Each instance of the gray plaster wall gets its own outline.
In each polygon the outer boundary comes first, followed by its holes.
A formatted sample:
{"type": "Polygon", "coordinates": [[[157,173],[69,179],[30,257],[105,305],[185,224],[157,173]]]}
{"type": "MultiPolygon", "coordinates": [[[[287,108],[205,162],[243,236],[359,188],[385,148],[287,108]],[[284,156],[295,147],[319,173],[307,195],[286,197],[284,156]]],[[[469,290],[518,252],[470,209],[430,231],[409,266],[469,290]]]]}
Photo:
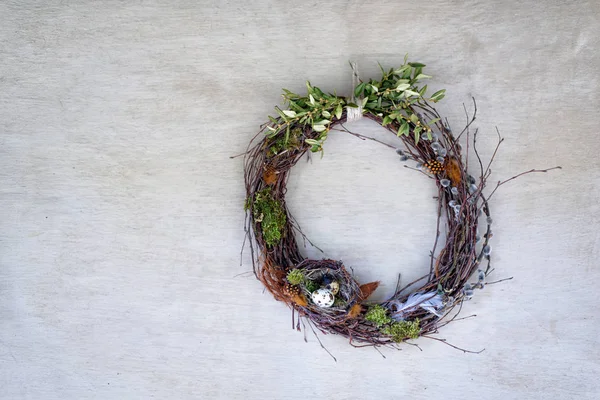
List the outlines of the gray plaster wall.
{"type": "MultiPolygon", "coordinates": [[[[600,164],[599,116],[600,8],[598,1],[358,1],[296,2],[264,1],[1,1],[0,6],[0,398],[5,399],[442,399],[598,399],[600,366],[598,289],[600,164]],[[478,315],[445,327],[438,336],[467,350],[486,350],[479,355],[465,354],[439,342],[423,339],[400,350],[355,349],[339,336],[319,336],[337,363],[320,346],[311,331],[306,336],[291,329],[291,311],[270,297],[252,275],[249,254],[241,255],[244,197],[242,160],[228,157],[241,152],[280,99],[281,87],[303,92],[305,79],[326,90],[347,93],[350,87],[349,59],[357,61],[363,78],[378,77],[377,61],[388,67],[399,65],[407,52],[434,76],[430,89],[447,88],[447,96],[439,108],[457,130],[464,124],[463,102],[472,111],[471,97],[478,99],[481,154],[489,159],[496,140],[496,125],[506,140],[493,167],[492,183],[531,168],[564,167],[549,174],[528,175],[504,187],[491,202],[494,224],[492,279],[515,277],[512,281],[487,287],[464,306],[464,315],[478,315]]],[[[399,272],[406,282],[427,270],[435,229],[433,185],[421,175],[403,167],[392,150],[339,133],[330,135],[323,158],[299,163],[290,181],[288,203],[309,237],[324,250],[324,255],[308,247],[306,256],[340,259],[355,270],[359,281],[383,280],[376,299],[392,293],[399,272]]],[[[361,120],[351,127],[358,132],[383,136],[382,129],[361,120]]]]}

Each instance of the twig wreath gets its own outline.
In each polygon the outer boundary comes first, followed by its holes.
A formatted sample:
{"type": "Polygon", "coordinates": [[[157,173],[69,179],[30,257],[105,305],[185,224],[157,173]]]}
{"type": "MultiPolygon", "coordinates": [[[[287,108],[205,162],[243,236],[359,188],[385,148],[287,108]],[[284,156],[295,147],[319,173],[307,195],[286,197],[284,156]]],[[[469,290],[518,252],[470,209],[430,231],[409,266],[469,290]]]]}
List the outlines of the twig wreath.
{"type": "Polygon", "coordinates": [[[444,97],[445,89],[427,96],[427,85],[420,87],[420,82],[431,77],[423,73],[424,64],[407,61],[407,57],[399,68],[383,71],[381,80],[359,81],[355,69],[354,74],[356,85],[351,99],[326,93],[307,82],[307,95],[302,96],[284,89],[285,109],[275,108],[278,115],[270,118],[251,141],[244,155],[246,197],[246,238],[250,244],[254,274],[277,300],[285,302],[292,310],[293,327],[300,330],[308,325],[316,335],[315,327],[322,332],[343,335],[354,347],[394,345],[407,340],[424,337],[440,341],[460,350],[465,351],[433,335],[442,327],[457,319],[464,300],[470,299],[475,291],[495,282],[486,282],[491,270],[491,219],[489,200],[500,186],[524,174],[552,170],[530,170],[498,183],[488,196],[483,193],[491,172],[490,167],[503,140],[498,132],[498,142],[490,160],[485,167],[476,147],[477,131],[472,134],[472,148],[476,162],[476,175],[468,174],[470,127],[476,117],[477,107],[473,98],[474,110],[463,130],[455,137],[448,124],[432,105],[444,97]],[[380,282],[360,284],[340,261],[306,259],[300,252],[295,234],[308,240],[286,206],[285,198],[287,181],[292,168],[307,152],[321,152],[331,130],[339,130],[364,140],[369,139],[395,149],[401,161],[416,163],[415,168],[433,179],[437,187],[437,233],[430,257],[429,273],[401,288],[399,279],[393,296],[380,303],[366,302],[380,282]],[[358,117],[369,118],[399,137],[406,148],[398,149],[384,142],[349,131],[343,123],[358,117]],[[459,140],[465,134],[467,146],[464,156],[459,140]],[[445,231],[445,243],[438,242],[443,227],[445,231]],[[485,227],[480,234],[481,221],[485,227]]]}

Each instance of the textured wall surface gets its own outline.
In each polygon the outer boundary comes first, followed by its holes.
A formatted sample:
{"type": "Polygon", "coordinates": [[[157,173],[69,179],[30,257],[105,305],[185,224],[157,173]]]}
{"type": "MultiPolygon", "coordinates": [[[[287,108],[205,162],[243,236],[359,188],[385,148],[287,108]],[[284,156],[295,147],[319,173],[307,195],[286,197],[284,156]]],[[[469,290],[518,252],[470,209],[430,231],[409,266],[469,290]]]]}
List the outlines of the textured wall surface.
{"type": "MultiPolygon", "coordinates": [[[[598,131],[600,100],[600,7],[598,1],[439,1],[362,1],[291,2],[261,1],[101,1],[1,1],[0,11],[0,399],[397,399],[401,398],[560,399],[598,399],[600,366],[599,256],[600,137],[598,131]],[[448,88],[440,109],[455,129],[464,124],[463,102],[472,110],[471,95],[478,99],[482,154],[491,156],[497,126],[505,138],[491,182],[531,169],[562,165],[562,171],[528,176],[504,187],[493,200],[495,279],[514,276],[510,282],[489,286],[463,307],[465,315],[478,315],[443,328],[439,336],[460,347],[485,351],[478,355],[466,354],[425,338],[399,351],[351,348],[342,338],[320,335],[325,346],[338,358],[336,364],[312,335],[292,331],[290,311],[267,295],[252,275],[247,253],[240,264],[244,198],[242,160],[228,157],[241,152],[278,101],[282,87],[301,92],[307,79],[326,90],[347,93],[351,83],[347,60],[357,60],[363,78],[377,77],[376,60],[389,67],[400,64],[405,53],[428,65],[432,88],[448,88]]],[[[435,226],[431,182],[403,167],[392,150],[339,133],[330,135],[324,158],[300,163],[289,183],[289,205],[311,239],[329,256],[353,267],[360,281],[382,279],[379,299],[390,293],[400,271],[406,280],[427,270],[435,226]]],[[[363,133],[384,134],[375,125],[359,120],[352,128],[363,133]]],[[[312,249],[305,250],[310,257],[322,257],[312,249]]]]}

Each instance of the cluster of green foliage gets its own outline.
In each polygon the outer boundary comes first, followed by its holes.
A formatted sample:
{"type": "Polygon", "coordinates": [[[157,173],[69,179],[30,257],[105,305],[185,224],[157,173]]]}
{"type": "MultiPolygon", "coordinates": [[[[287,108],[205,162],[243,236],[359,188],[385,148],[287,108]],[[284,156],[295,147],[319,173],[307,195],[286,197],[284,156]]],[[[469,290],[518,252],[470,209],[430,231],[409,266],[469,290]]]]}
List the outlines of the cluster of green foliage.
{"type": "Polygon", "coordinates": [[[403,321],[395,322],[383,328],[381,332],[387,335],[390,335],[395,342],[401,342],[407,338],[415,339],[419,337],[420,329],[420,322],[418,318],[413,321],[403,321]]]}
{"type": "Polygon", "coordinates": [[[254,221],[261,224],[262,235],[263,239],[268,246],[273,246],[278,243],[281,239],[286,222],[286,216],[284,208],[279,201],[274,198],[270,187],[267,187],[256,193],[253,204],[253,209],[254,221]]]}
{"type": "MultiPolygon", "coordinates": [[[[420,87],[418,82],[431,77],[423,73],[424,64],[408,61],[406,56],[403,65],[396,69],[391,69],[386,73],[380,64],[382,79],[359,83],[354,90],[355,98],[361,98],[363,112],[381,117],[383,126],[393,123],[397,127],[397,136],[404,135],[408,136],[412,133],[417,144],[422,134],[427,134],[431,140],[431,127],[437,120],[422,121],[414,111],[413,105],[421,105],[428,101],[437,102],[445,96],[445,90],[438,91],[429,97],[425,97],[428,85],[420,87]]],[[[306,82],[307,96],[301,96],[285,89],[283,96],[287,109],[283,110],[276,106],[277,117],[269,116],[270,121],[266,132],[269,138],[282,138],[274,154],[287,147],[294,136],[294,127],[309,126],[317,135],[305,139],[312,152],[322,151],[324,142],[333,123],[342,118],[344,109],[349,107],[358,108],[358,104],[353,103],[344,97],[326,93],[306,82]]]]}
{"type": "Polygon", "coordinates": [[[270,138],[270,139],[267,143],[269,156],[275,156],[282,153],[286,151],[290,151],[296,149],[300,146],[300,139],[302,135],[302,131],[299,127],[295,127],[297,128],[292,129],[289,136],[283,135],[278,135],[270,138]]]}
{"type": "Polygon", "coordinates": [[[304,276],[303,272],[297,269],[292,269],[294,270],[289,271],[286,277],[289,283],[293,285],[297,285],[301,284],[304,280],[304,276]]]}
{"type": "Polygon", "coordinates": [[[304,283],[306,290],[311,293],[317,290],[320,286],[317,282],[310,280],[307,279],[304,283]]]}
{"type": "Polygon", "coordinates": [[[391,323],[393,320],[387,315],[387,311],[383,306],[376,304],[378,305],[371,306],[365,315],[366,320],[373,323],[376,327],[380,328],[384,325],[391,323]]]}
{"type": "Polygon", "coordinates": [[[339,296],[336,296],[333,305],[333,307],[346,307],[347,304],[345,300],[339,296]]]}
{"type": "Polygon", "coordinates": [[[370,307],[365,315],[365,319],[375,325],[384,334],[391,336],[394,341],[400,342],[408,338],[415,339],[419,336],[420,330],[420,322],[418,318],[413,321],[402,321],[396,322],[390,317],[389,317],[386,309],[380,305],[375,305],[370,307]]]}

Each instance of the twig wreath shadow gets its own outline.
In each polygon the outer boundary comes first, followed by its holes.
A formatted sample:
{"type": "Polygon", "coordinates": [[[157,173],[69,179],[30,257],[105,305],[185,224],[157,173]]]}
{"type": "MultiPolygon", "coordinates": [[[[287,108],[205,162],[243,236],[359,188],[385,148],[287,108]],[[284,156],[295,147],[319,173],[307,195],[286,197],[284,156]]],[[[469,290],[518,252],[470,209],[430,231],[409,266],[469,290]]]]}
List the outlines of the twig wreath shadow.
{"type": "Polygon", "coordinates": [[[448,123],[432,105],[445,97],[445,89],[427,96],[427,85],[420,86],[422,81],[431,77],[423,73],[424,64],[408,61],[406,57],[402,66],[385,71],[381,65],[382,79],[361,82],[353,65],[355,88],[351,98],[326,93],[307,82],[307,94],[302,96],[284,89],[285,110],[276,106],[277,115],[264,124],[243,153],[246,193],[245,245],[248,240],[255,275],[275,298],[291,307],[293,326],[298,330],[310,328],[318,339],[317,331],[342,335],[355,347],[374,346],[397,346],[401,343],[421,337],[442,342],[464,352],[478,353],[484,350],[473,351],[460,348],[435,335],[445,325],[463,318],[458,318],[464,301],[470,299],[475,291],[503,280],[490,283],[492,223],[489,201],[501,186],[525,174],[549,171],[558,167],[541,170],[533,169],[496,183],[489,194],[484,194],[491,174],[491,168],[503,139],[497,129],[498,141],[490,160],[484,164],[477,149],[477,130],[470,129],[477,115],[477,104],[473,98],[474,112],[467,119],[466,127],[455,136],[448,123]],[[380,303],[369,302],[368,298],[377,289],[379,282],[360,284],[340,261],[307,259],[301,254],[295,234],[310,242],[286,206],[285,198],[287,181],[292,168],[305,154],[322,152],[328,135],[333,129],[366,140],[374,140],[396,151],[400,161],[414,163],[416,169],[432,178],[437,186],[437,234],[430,255],[429,273],[401,287],[399,278],[394,295],[380,303]],[[401,139],[404,146],[401,150],[378,140],[350,131],[344,123],[363,117],[373,120],[401,139]],[[441,229],[445,230],[445,243],[439,243],[441,229]],[[467,145],[464,153],[459,141],[463,136],[467,145]],[[469,164],[470,149],[475,154],[475,161],[469,164]]]}

